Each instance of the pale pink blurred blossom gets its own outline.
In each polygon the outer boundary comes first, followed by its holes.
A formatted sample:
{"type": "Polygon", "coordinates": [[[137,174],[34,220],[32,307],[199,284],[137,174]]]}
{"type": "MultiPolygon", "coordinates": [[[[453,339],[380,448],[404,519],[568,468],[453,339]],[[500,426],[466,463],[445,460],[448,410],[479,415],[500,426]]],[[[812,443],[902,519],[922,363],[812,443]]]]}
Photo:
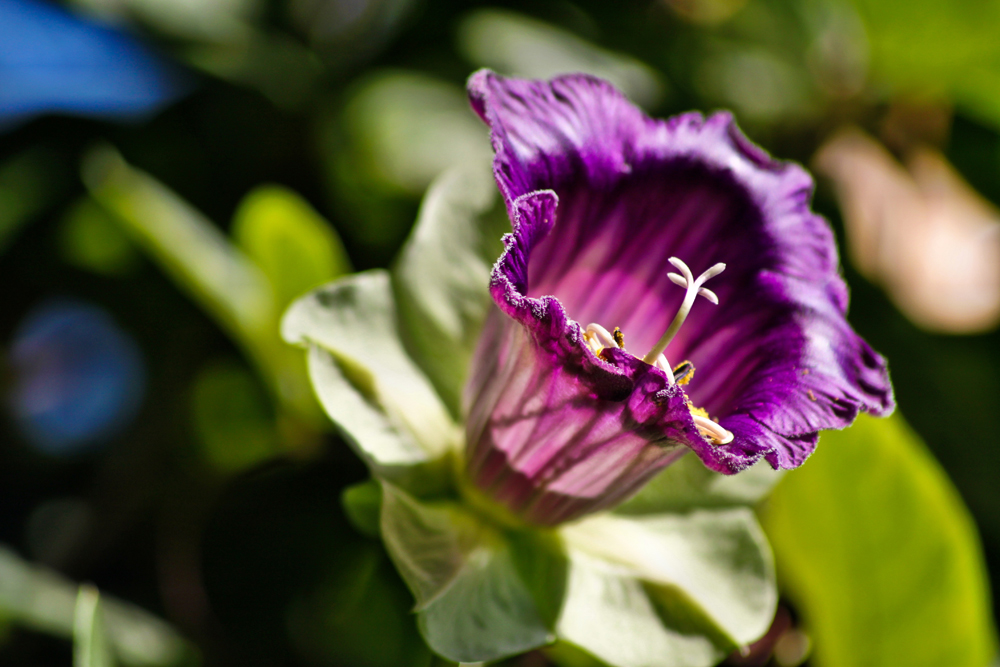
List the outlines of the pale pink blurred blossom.
{"type": "Polygon", "coordinates": [[[920,327],[933,332],[960,334],[992,330],[1000,321],[1000,211],[976,192],[937,150],[923,146],[911,150],[904,168],[880,143],[857,129],[851,128],[838,132],[820,148],[815,159],[816,169],[834,181],[844,220],[849,251],[856,269],[872,281],[881,284],[902,313],[920,327]]]}

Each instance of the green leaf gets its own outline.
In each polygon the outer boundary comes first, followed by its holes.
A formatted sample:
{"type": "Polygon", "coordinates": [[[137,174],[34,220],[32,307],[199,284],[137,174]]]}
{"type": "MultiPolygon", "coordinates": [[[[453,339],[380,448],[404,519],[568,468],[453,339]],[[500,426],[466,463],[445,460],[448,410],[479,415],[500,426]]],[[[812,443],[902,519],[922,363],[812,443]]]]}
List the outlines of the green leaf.
{"type": "Polygon", "coordinates": [[[949,479],[899,415],[881,421],[864,415],[847,431],[824,433],[818,449],[802,468],[787,475],[771,496],[763,521],[775,550],[783,584],[802,615],[815,641],[812,661],[818,666],[919,666],[984,667],[994,656],[996,650],[986,571],[974,523],[949,479]]]}
{"type": "Polygon", "coordinates": [[[565,595],[568,570],[568,563],[562,539],[558,532],[545,530],[520,530],[507,532],[513,559],[519,575],[526,585],[532,596],[543,623],[549,628],[554,629],[565,599],[565,595]]]}
{"type": "Polygon", "coordinates": [[[103,611],[97,589],[88,585],[84,585],[79,588],[76,602],[73,631],[74,643],[74,667],[112,667],[115,663],[108,645],[104,626],[103,611]]]}
{"type": "Polygon", "coordinates": [[[309,204],[293,191],[279,186],[270,185],[257,188],[243,199],[234,217],[232,235],[236,243],[260,267],[272,285],[278,307],[282,310],[295,299],[307,291],[326,283],[352,270],[342,243],[331,225],[321,217],[309,204]]]}
{"type": "MultiPolygon", "coordinates": [[[[0,615],[16,623],[40,631],[67,638],[74,636],[78,621],[82,622],[79,611],[80,597],[79,586],[57,573],[46,568],[28,563],[7,548],[0,546],[0,615]]],[[[105,596],[101,603],[108,642],[119,660],[124,664],[151,667],[187,664],[193,660],[194,650],[168,624],[136,606],[105,596]]]]}
{"type": "Polygon", "coordinates": [[[419,628],[429,646],[440,655],[458,662],[477,662],[495,660],[539,647],[555,639],[540,618],[531,594],[519,575],[508,544],[503,536],[454,503],[424,504],[389,484],[383,483],[382,534],[389,554],[417,600],[419,628]]]}
{"type": "Polygon", "coordinates": [[[458,48],[467,60],[480,67],[489,67],[504,75],[531,78],[547,79],[559,74],[585,72],[608,80],[638,104],[651,109],[663,101],[665,86],[661,75],[645,64],[627,56],[604,50],[560,28],[515,12],[495,9],[482,9],[472,12],[463,18],[458,28],[458,48]]]}
{"type": "Polygon", "coordinates": [[[491,267],[502,251],[501,235],[511,228],[491,174],[485,162],[482,169],[453,168],[436,179],[424,198],[415,227],[392,271],[392,283],[397,297],[403,341],[434,384],[453,415],[459,415],[461,397],[471,356],[475,348],[484,319],[492,303],[488,290],[491,267]]]}
{"type": "Polygon", "coordinates": [[[774,615],[777,601],[770,551],[752,512],[745,507],[633,518],[610,515],[596,516],[563,528],[570,562],[566,599],[557,628],[559,636],[617,667],[661,666],[666,667],[708,667],[736,648],[753,642],[765,633],[774,615]]]}
{"type": "Polygon", "coordinates": [[[767,495],[783,476],[783,471],[774,471],[764,460],[737,475],[724,475],[707,469],[695,455],[687,454],[660,473],[633,497],[615,509],[615,513],[626,515],[636,515],[666,512],[681,512],[698,508],[730,507],[752,505],[767,495]]]}
{"type": "Polygon", "coordinates": [[[461,437],[458,429],[427,379],[404,350],[397,331],[396,310],[387,272],[374,270],[344,278],[314,291],[295,302],[286,313],[282,325],[283,335],[288,342],[309,347],[308,364],[313,385],[322,405],[356,447],[375,466],[408,466],[438,459],[456,446],[461,437]]]}

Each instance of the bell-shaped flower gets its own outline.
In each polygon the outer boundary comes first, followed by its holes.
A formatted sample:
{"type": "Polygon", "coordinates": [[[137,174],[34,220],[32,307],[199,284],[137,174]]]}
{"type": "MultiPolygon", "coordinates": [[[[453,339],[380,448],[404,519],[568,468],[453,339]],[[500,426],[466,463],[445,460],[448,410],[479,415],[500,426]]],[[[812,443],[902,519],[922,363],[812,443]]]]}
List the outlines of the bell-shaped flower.
{"type": "Polygon", "coordinates": [[[690,447],[711,470],[735,474],[763,457],[775,468],[796,468],[813,451],[820,430],[848,426],[861,410],[885,415],[893,406],[885,363],[846,323],[847,289],[839,275],[836,247],[827,223],[808,209],[813,180],[798,165],[775,162],[742,136],[728,114],[679,116],[667,121],[651,120],[605,82],[581,76],[542,82],[509,80],[481,71],[469,83],[474,107],[490,126],[496,155],[494,171],[515,229],[492,273],[491,292],[499,308],[488,319],[467,387],[469,472],[475,483],[527,520],[549,526],[618,504],[690,447]],[[693,304],[699,293],[713,303],[693,304]],[[687,265],[704,272],[696,279],[687,265]]]}
{"type": "Polygon", "coordinates": [[[845,321],[847,296],[828,224],[809,210],[812,180],[799,166],[773,160],[743,137],[727,114],[651,120],[605,82],[579,74],[546,82],[505,79],[484,70],[470,79],[471,103],[492,130],[495,185],[474,169],[445,173],[426,194],[415,229],[391,272],[375,270],[337,281],[302,298],[285,314],[285,339],[306,346],[313,385],[326,410],[368,464],[377,482],[347,490],[344,504],[358,523],[378,515],[376,529],[416,599],[420,632],[435,651],[458,662],[490,661],[560,640],[616,666],[705,667],[764,634],[775,611],[776,595],[770,551],[750,508],[781,476],[772,470],[800,465],[815,446],[820,429],[847,427],[861,410],[885,415],[893,406],[884,361],[859,338],[845,321]]]}

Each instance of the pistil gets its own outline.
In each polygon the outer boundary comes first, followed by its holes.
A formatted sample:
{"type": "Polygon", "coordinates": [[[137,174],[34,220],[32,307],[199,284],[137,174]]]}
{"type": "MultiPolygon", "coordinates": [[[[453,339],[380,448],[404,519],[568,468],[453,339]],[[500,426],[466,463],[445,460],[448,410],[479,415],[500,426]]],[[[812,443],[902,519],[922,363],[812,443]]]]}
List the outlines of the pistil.
{"type": "Polygon", "coordinates": [[[668,273],[668,278],[677,285],[686,288],[685,296],[679,309],[668,329],[642,360],[647,363],[653,365],[662,356],[689,314],[695,300],[699,294],[714,304],[718,304],[718,297],[710,290],[702,286],[707,280],[723,272],[727,266],[723,263],[715,264],[695,279],[689,267],[681,260],[672,256],[668,261],[682,273],[668,273]]]}

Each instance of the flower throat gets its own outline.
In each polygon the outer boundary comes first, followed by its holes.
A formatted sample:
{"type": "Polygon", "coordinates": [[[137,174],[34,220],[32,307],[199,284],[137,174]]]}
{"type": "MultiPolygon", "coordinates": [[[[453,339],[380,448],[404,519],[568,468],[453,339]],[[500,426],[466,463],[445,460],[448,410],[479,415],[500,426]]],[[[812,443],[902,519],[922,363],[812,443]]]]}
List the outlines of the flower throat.
{"type": "MultiPolygon", "coordinates": [[[[719,301],[715,293],[703,286],[705,282],[723,272],[727,266],[723,263],[717,263],[695,278],[687,265],[677,257],[670,257],[668,261],[681,273],[667,273],[668,278],[675,284],[685,288],[685,296],[677,313],[666,331],[641,361],[661,369],[670,384],[686,385],[693,377],[695,369],[691,361],[684,361],[672,369],[665,354],[667,348],[685,321],[698,295],[717,305],[719,301]]],[[[605,348],[616,347],[624,350],[624,334],[617,326],[611,334],[601,324],[589,323],[584,333],[584,339],[598,357],[605,348]]],[[[696,407],[688,399],[688,406],[695,424],[701,434],[715,444],[727,444],[733,440],[733,434],[711,419],[704,409],[696,407]]]]}

